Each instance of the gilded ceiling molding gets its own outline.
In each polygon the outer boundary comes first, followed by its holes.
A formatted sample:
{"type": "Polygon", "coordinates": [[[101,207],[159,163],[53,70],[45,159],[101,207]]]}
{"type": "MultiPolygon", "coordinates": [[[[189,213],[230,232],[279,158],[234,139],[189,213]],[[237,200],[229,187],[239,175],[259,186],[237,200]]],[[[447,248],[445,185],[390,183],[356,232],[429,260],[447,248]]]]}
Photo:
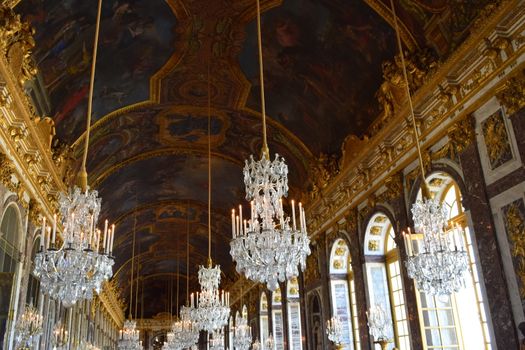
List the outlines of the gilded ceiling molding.
{"type": "MultiPolygon", "coordinates": [[[[175,256],[174,251],[162,251],[162,255],[157,252],[147,251],[148,252],[143,252],[135,256],[134,260],[139,262],[139,264],[143,264],[150,261],[159,261],[164,260],[167,258],[172,258],[175,256]]],[[[131,264],[132,258],[129,258],[120,266],[116,272],[114,272],[113,278],[115,281],[120,273],[124,273],[132,267],[127,266],[131,264]]],[[[201,261],[205,262],[207,258],[207,253],[200,254],[198,249],[190,250],[190,255],[195,256],[202,258],[201,261]]]]}
{"type": "MultiPolygon", "coordinates": [[[[90,129],[90,133],[94,134],[96,130],[105,126],[113,119],[129,113],[133,112],[137,110],[158,106],[156,102],[151,100],[147,100],[125,106],[107,114],[96,121],[91,125],[90,129]]],[[[86,130],[72,143],[71,148],[76,149],[83,144],[86,134],[86,130]]]]}
{"type": "Polygon", "coordinates": [[[12,8],[16,7],[21,0],[4,0],[2,5],[8,7],[12,8]]]}
{"type": "MultiPolygon", "coordinates": [[[[189,205],[191,210],[197,208],[206,211],[207,209],[207,204],[199,201],[194,200],[172,199],[166,199],[134,207],[134,208],[124,213],[115,219],[113,222],[117,227],[125,219],[130,216],[140,212],[146,210],[159,207],[163,207],[175,205],[180,206],[185,208],[189,205]]],[[[186,219],[180,219],[185,222],[186,219]]]]}
{"type": "MultiPolygon", "coordinates": [[[[394,18],[392,13],[390,9],[384,3],[379,0],[365,0],[364,2],[366,3],[375,11],[394,29],[394,18]]],[[[400,31],[400,37],[403,42],[407,47],[409,51],[413,51],[419,47],[415,38],[405,25],[403,21],[398,17],[398,23],[400,31]]]]}
{"type": "MultiPolygon", "coordinates": [[[[90,186],[97,189],[107,178],[117,171],[125,167],[137,162],[149,159],[163,156],[180,155],[198,155],[207,157],[207,149],[191,148],[171,147],[147,152],[126,159],[112,166],[100,174],[96,176],[95,180],[91,181],[90,186]]],[[[243,163],[239,160],[218,152],[211,152],[212,156],[226,160],[235,164],[242,168],[243,163]]]]}
{"type": "Polygon", "coordinates": [[[32,36],[33,31],[28,24],[21,21],[19,16],[10,9],[5,7],[0,7],[0,20],[3,24],[0,29],[0,136],[3,141],[0,147],[0,151],[4,156],[2,161],[4,165],[10,162],[10,167],[3,169],[4,181],[8,171],[15,177],[10,180],[3,182],[20,197],[22,205],[29,206],[29,201],[36,201],[43,214],[50,219],[56,205],[56,194],[60,191],[66,189],[62,180],[63,175],[57,168],[54,158],[62,160],[50,143],[54,136],[54,127],[52,121],[47,118],[41,119],[37,117],[22,86],[23,81],[31,78],[35,72],[30,59],[31,50],[34,44],[32,36]]]}
{"type": "MultiPolygon", "coordinates": [[[[422,148],[426,149],[446,135],[456,139],[454,147],[458,150],[467,146],[459,140],[470,133],[469,128],[459,127],[454,131],[448,129],[477,109],[490,98],[496,94],[498,88],[506,79],[525,67],[525,41],[519,39],[519,35],[525,30],[525,18],[521,15],[525,9],[524,1],[508,0],[503,2],[488,15],[486,11],[482,23],[473,29],[471,36],[443,63],[414,96],[414,103],[417,121],[422,127],[422,148]],[[502,35],[510,39],[511,45],[498,45],[498,40],[502,35]],[[487,53],[487,48],[497,48],[496,55],[487,53]],[[444,93],[444,88],[455,86],[444,93]]],[[[322,195],[307,206],[310,232],[313,237],[321,232],[333,222],[338,221],[346,209],[352,207],[378,190],[383,184],[385,179],[404,168],[414,160],[416,155],[411,127],[407,122],[408,107],[399,110],[379,133],[368,141],[365,145],[329,184],[323,191],[322,195]]]]}
{"type": "Polygon", "coordinates": [[[116,279],[114,278],[109,282],[105,282],[103,285],[102,291],[96,296],[101,302],[104,308],[111,318],[119,328],[122,328],[125,319],[124,312],[124,304],[123,300],[120,295],[118,287],[116,285],[116,279]]]}

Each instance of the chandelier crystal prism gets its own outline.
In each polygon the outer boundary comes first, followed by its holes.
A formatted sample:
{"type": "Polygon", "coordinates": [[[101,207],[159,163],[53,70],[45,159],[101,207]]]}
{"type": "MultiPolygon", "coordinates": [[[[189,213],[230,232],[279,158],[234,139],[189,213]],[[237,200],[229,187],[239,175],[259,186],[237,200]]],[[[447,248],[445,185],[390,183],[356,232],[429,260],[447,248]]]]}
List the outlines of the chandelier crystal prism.
{"type": "Polygon", "coordinates": [[[341,321],[339,317],[335,316],[326,322],[326,333],[328,337],[328,339],[336,345],[336,348],[340,348],[344,341],[343,326],[341,321]]]}
{"type": "Polygon", "coordinates": [[[255,160],[253,155],[246,161],[243,173],[247,200],[251,202],[251,216],[249,220],[243,220],[242,207],[240,205],[238,215],[232,210],[232,237],[230,254],[235,262],[237,271],[243,274],[249,279],[266,284],[269,290],[274,291],[278,288],[278,283],[297,276],[299,272],[299,268],[304,269],[307,257],[310,253],[309,240],[306,228],[304,209],[299,203],[299,224],[296,223],[295,206],[292,200],[292,215],[291,220],[283,211],[283,197],[288,196],[288,168],[283,157],[276,154],[275,159],[271,161],[267,143],[262,52],[261,35],[260,4],[257,0],[257,25],[262,114],[263,136],[263,142],[260,160],[255,160]]]}
{"type": "MultiPolygon", "coordinates": [[[[82,162],[79,174],[80,187],[75,187],[67,193],[60,193],[59,204],[64,243],[59,250],[56,245],[56,229],[57,217],[54,218],[52,235],[46,229],[45,220],[42,231],[43,243],[42,248],[35,258],[35,275],[40,279],[43,292],[55,299],[60,300],[65,307],[71,306],[81,299],[93,299],[93,290],[99,293],[103,282],[108,280],[112,275],[112,267],[114,263],[111,253],[113,236],[107,237],[107,225],[104,234],[104,243],[102,244],[100,231],[96,230],[101,203],[97,191],[88,188],[86,165],[88,152],[91,123],[93,93],[102,4],[102,0],[99,0],[95,30],[87,111],[87,123],[82,162]]],[[[113,229],[110,234],[115,234],[113,229]]]]}
{"type": "Polygon", "coordinates": [[[248,324],[248,321],[244,314],[240,315],[237,315],[235,319],[235,326],[233,329],[233,343],[235,350],[248,350],[252,342],[252,335],[251,328],[248,324]]]}
{"type": "Polygon", "coordinates": [[[449,295],[459,291],[465,287],[465,276],[469,265],[467,253],[464,248],[463,240],[464,230],[457,225],[449,229],[447,219],[448,209],[437,199],[424,198],[415,202],[411,209],[416,233],[422,233],[417,236],[423,238],[413,238],[410,230],[404,235],[405,243],[408,248],[406,266],[409,277],[415,280],[418,289],[430,295],[449,295]],[[414,241],[418,250],[413,247],[414,241]]]}
{"type": "Polygon", "coordinates": [[[26,306],[24,311],[17,321],[15,328],[16,340],[17,348],[28,348],[28,349],[33,347],[33,338],[43,333],[43,317],[32,304],[26,306]]]}
{"type": "Polygon", "coordinates": [[[192,309],[191,319],[195,320],[200,329],[210,333],[225,326],[228,322],[230,312],[229,293],[218,289],[220,282],[220,274],[221,272],[219,264],[212,268],[211,261],[208,267],[200,266],[198,274],[199,283],[201,287],[201,293],[197,292],[194,296],[193,292],[190,297],[190,306],[192,309]]]}
{"type": "Polygon", "coordinates": [[[430,192],[426,183],[425,170],[417,125],[414,112],[406,66],[398,25],[394,1],[390,0],[391,11],[393,15],[397,42],[408,103],[420,170],[421,180],[422,198],[414,203],[411,210],[416,233],[414,240],[409,229],[408,235],[404,234],[408,258],[405,264],[409,277],[415,279],[418,289],[430,295],[449,295],[460,290],[465,284],[465,274],[468,269],[468,258],[462,243],[463,231],[457,227],[447,231],[447,214],[444,205],[436,199],[431,198],[430,192]],[[416,250],[412,245],[416,241],[416,250]]]}
{"type": "Polygon", "coordinates": [[[119,338],[118,342],[117,349],[122,350],[143,350],[142,342],[140,339],[140,333],[137,327],[136,321],[132,320],[125,320],[123,329],[119,331],[119,338]]]}
{"type": "Polygon", "coordinates": [[[214,330],[210,339],[209,340],[209,349],[212,350],[223,350],[225,349],[224,336],[224,330],[225,329],[221,328],[220,329],[214,330]]]}

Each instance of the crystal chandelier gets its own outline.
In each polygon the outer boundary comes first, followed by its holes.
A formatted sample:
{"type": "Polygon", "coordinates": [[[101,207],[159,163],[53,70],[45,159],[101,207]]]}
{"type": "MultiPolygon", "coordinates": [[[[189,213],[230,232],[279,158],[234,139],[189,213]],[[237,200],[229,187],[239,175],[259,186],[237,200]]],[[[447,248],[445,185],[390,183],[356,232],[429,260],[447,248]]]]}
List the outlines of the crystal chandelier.
{"type": "Polygon", "coordinates": [[[180,317],[178,325],[176,325],[177,335],[185,345],[184,348],[189,348],[198,342],[200,330],[198,323],[191,317],[196,316],[195,308],[190,304],[189,291],[189,237],[190,228],[189,213],[189,204],[187,209],[186,242],[186,305],[182,306],[179,313],[180,317]]]}
{"type": "Polygon", "coordinates": [[[69,339],[68,332],[60,320],[59,322],[54,325],[52,332],[51,345],[52,345],[54,350],[58,350],[67,349],[69,339]]]}
{"type": "Polygon", "coordinates": [[[232,211],[232,238],[230,254],[236,263],[237,272],[244,274],[247,278],[257,282],[266,283],[269,290],[273,291],[278,288],[278,283],[299,275],[298,266],[304,269],[306,258],[310,253],[304,210],[299,203],[299,224],[296,223],[295,206],[292,200],[292,220],[284,214],[282,198],[287,196],[288,188],[288,168],[283,158],[276,154],[275,159],[271,162],[266,135],[266,121],[261,35],[260,2],[257,0],[257,26],[263,133],[263,142],[260,160],[254,160],[253,155],[245,162],[244,173],[244,180],[247,200],[251,201],[251,220],[243,220],[242,207],[239,208],[238,216],[232,211]]]}
{"type": "Polygon", "coordinates": [[[103,281],[108,280],[112,275],[112,267],[114,262],[111,256],[112,241],[113,237],[109,238],[104,230],[104,244],[100,248],[100,232],[95,230],[100,210],[101,201],[98,197],[97,191],[88,189],[86,165],[88,152],[91,121],[94,82],[101,12],[102,0],[99,0],[95,32],[88,101],[86,134],[81,169],[79,173],[80,188],[75,186],[68,194],[60,193],[59,203],[64,243],[59,250],[56,246],[56,215],[53,224],[52,238],[48,237],[50,233],[45,231],[45,220],[42,236],[47,236],[45,247],[37,255],[35,261],[35,275],[41,279],[41,286],[44,292],[53,298],[61,301],[64,306],[69,307],[81,299],[92,299],[94,290],[99,292],[103,281]]]}
{"type": "Polygon", "coordinates": [[[228,322],[228,318],[230,313],[229,298],[229,293],[219,290],[219,286],[221,277],[221,272],[219,264],[213,267],[211,256],[211,162],[211,100],[210,85],[209,64],[208,67],[208,263],[207,267],[199,266],[198,277],[201,291],[194,296],[192,292],[190,307],[192,308],[191,317],[198,325],[200,329],[206,331],[210,334],[214,331],[224,327],[228,322]]]}
{"type": "Polygon", "coordinates": [[[389,320],[385,312],[380,305],[376,305],[372,307],[367,311],[368,325],[370,330],[370,334],[373,336],[375,341],[387,340],[389,339],[388,332],[388,328],[390,324],[389,320]]]}
{"type": "Polygon", "coordinates": [[[15,326],[17,348],[19,349],[32,348],[32,343],[35,336],[42,334],[43,317],[39,313],[37,309],[31,304],[26,306],[23,314],[19,318],[15,326]]]}
{"type": "Polygon", "coordinates": [[[248,350],[252,342],[252,337],[251,328],[248,324],[248,321],[244,314],[238,315],[235,320],[235,326],[233,330],[233,343],[235,350],[248,350]]]}
{"type": "Polygon", "coordinates": [[[224,332],[223,328],[219,328],[221,329],[217,329],[212,332],[212,336],[209,340],[209,349],[212,350],[224,350],[224,332]]]}
{"type": "Polygon", "coordinates": [[[140,339],[140,334],[138,329],[136,329],[136,321],[132,320],[126,320],[123,329],[119,331],[119,337],[117,349],[122,350],[143,350],[142,342],[140,339]]]}
{"type": "Polygon", "coordinates": [[[338,316],[335,316],[326,322],[326,332],[328,336],[328,339],[335,344],[337,349],[342,349],[342,345],[344,341],[343,328],[341,321],[338,316]]]}
{"type": "Polygon", "coordinates": [[[399,53],[401,61],[404,80],[417,152],[422,182],[422,199],[416,201],[411,210],[416,233],[418,236],[422,236],[421,244],[417,243],[420,239],[416,236],[417,249],[413,249],[413,239],[410,230],[408,236],[404,234],[408,257],[406,262],[406,266],[409,277],[415,279],[418,289],[430,295],[449,295],[460,290],[464,285],[465,273],[468,269],[468,259],[462,243],[462,230],[457,227],[447,231],[447,218],[445,206],[436,199],[432,199],[426,182],[425,173],[417,125],[415,118],[407,72],[398,26],[394,2],[390,0],[390,4],[393,15],[399,53]]]}
{"type": "Polygon", "coordinates": [[[465,285],[465,274],[468,269],[468,258],[462,239],[464,232],[458,225],[447,231],[447,208],[436,199],[425,198],[417,201],[412,208],[412,213],[416,232],[421,233],[422,238],[413,238],[410,230],[404,236],[408,256],[406,266],[409,277],[415,279],[418,289],[430,295],[449,295],[462,289],[465,285]],[[412,245],[415,240],[418,249],[417,253],[412,245]]]}
{"type": "Polygon", "coordinates": [[[197,292],[194,296],[193,292],[190,297],[190,306],[192,309],[191,319],[195,320],[201,330],[211,333],[215,330],[222,328],[227,324],[230,311],[229,292],[219,291],[220,277],[221,270],[219,264],[212,268],[211,259],[208,267],[200,266],[198,274],[199,283],[201,287],[201,293],[197,292]]]}
{"type": "MultiPolygon", "coordinates": [[[[130,283],[129,311],[128,320],[125,321],[123,329],[119,331],[119,338],[117,346],[118,350],[143,350],[142,341],[140,341],[140,332],[136,328],[136,321],[133,320],[132,308],[133,304],[133,288],[135,248],[136,238],[136,230],[137,218],[135,212],[133,225],[132,248],[131,266],[130,283]]],[[[137,282],[139,276],[137,270],[137,282]]],[[[137,312],[135,309],[135,313],[137,312]]],[[[137,289],[138,291],[138,284],[137,289]]]]}

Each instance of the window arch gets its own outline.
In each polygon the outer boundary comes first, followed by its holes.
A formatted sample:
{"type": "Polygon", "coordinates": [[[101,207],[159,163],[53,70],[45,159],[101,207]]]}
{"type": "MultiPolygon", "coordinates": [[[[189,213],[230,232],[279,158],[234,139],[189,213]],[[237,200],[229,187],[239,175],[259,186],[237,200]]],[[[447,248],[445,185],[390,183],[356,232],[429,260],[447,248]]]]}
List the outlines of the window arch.
{"type": "MultiPolygon", "coordinates": [[[[484,287],[477,257],[477,249],[475,245],[475,236],[469,226],[468,215],[463,208],[461,191],[458,185],[448,174],[441,172],[436,172],[427,177],[427,182],[432,196],[441,200],[448,210],[448,216],[450,224],[459,224],[463,229],[463,239],[469,260],[469,271],[466,275],[465,282],[465,288],[449,297],[447,296],[434,297],[421,292],[417,292],[417,300],[424,345],[424,349],[440,349],[444,347],[454,349],[492,349],[492,343],[491,328],[488,322],[488,317],[483,294],[484,287]]],[[[418,194],[418,198],[421,199],[421,189],[418,194]]]]}
{"type": "Polygon", "coordinates": [[[288,322],[288,333],[290,341],[290,350],[302,350],[301,316],[300,304],[299,297],[299,285],[297,277],[292,277],[287,283],[287,300],[288,322]]]}
{"type": "MultiPolygon", "coordinates": [[[[365,254],[366,277],[368,289],[369,302],[370,306],[380,305],[390,319],[389,336],[395,341],[388,345],[388,349],[392,349],[396,347],[400,350],[411,350],[408,328],[408,322],[401,273],[400,256],[394,238],[395,234],[391,222],[385,214],[381,213],[377,213],[371,217],[366,229],[364,250],[365,254]]],[[[376,344],[376,350],[381,348],[376,344]]]]}
{"type": "Polygon", "coordinates": [[[2,217],[0,225],[0,344],[4,343],[4,338],[6,331],[7,322],[11,299],[15,271],[18,262],[19,248],[19,237],[21,237],[20,228],[21,229],[19,212],[15,204],[11,204],[6,209],[2,217]]]}
{"type": "Polygon", "coordinates": [[[274,343],[274,349],[277,350],[284,349],[284,336],[283,323],[282,300],[281,291],[278,287],[272,294],[272,320],[274,343]]]}
{"type": "Polygon", "coordinates": [[[351,258],[347,243],[342,239],[337,239],[334,243],[331,250],[329,270],[330,276],[330,286],[332,306],[332,314],[337,316],[341,319],[343,326],[343,331],[345,338],[345,349],[355,350],[360,348],[358,321],[354,279],[351,264],[351,258]]]}
{"type": "Polygon", "coordinates": [[[261,297],[259,303],[259,318],[260,332],[261,344],[265,344],[269,334],[270,333],[268,321],[268,299],[265,292],[261,292],[261,297]]]}

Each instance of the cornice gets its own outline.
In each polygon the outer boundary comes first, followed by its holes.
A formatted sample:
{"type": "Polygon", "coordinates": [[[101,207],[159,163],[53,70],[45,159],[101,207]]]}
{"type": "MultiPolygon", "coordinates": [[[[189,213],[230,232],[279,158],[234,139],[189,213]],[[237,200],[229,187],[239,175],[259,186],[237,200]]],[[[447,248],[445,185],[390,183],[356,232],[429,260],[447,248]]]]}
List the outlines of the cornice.
{"type": "MultiPolygon", "coordinates": [[[[520,68],[525,64],[525,42],[521,33],[525,30],[524,1],[503,1],[498,9],[491,14],[477,20],[472,34],[464,43],[436,72],[417,92],[413,98],[417,119],[421,126],[421,136],[422,148],[426,149],[445,135],[450,127],[476,109],[497,93],[499,87],[520,68]],[[498,45],[501,40],[507,41],[510,45],[498,45]]],[[[415,146],[412,133],[407,123],[408,109],[406,105],[405,108],[398,111],[379,133],[375,135],[344,169],[329,183],[317,198],[310,203],[307,210],[311,235],[314,236],[342,218],[344,212],[357,205],[360,201],[376,191],[382,186],[385,179],[400,171],[416,158],[415,146]]]]}

